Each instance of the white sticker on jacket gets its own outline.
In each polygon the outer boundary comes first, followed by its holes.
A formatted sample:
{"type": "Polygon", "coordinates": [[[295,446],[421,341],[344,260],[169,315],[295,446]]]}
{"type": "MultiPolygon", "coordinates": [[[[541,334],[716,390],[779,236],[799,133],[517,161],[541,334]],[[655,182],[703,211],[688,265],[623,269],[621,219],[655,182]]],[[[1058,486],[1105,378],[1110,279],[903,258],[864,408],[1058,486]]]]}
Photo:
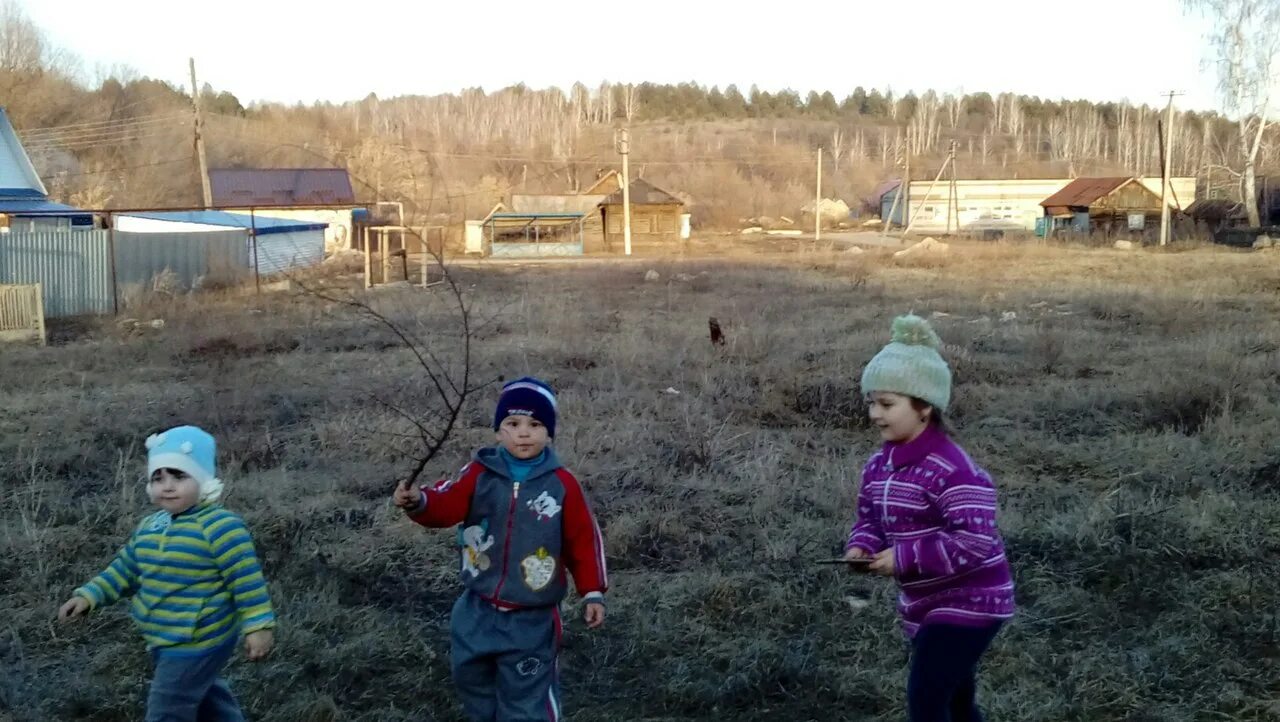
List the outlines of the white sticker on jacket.
{"type": "Polygon", "coordinates": [[[547,520],[553,518],[562,511],[561,505],[544,490],[539,496],[527,503],[527,507],[536,513],[539,521],[547,520]]]}
{"type": "Polygon", "coordinates": [[[521,562],[521,567],[525,584],[533,591],[540,591],[549,585],[554,577],[556,570],[556,559],[548,553],[545,548],[540,547],[537,552],[526,557],[521,562]]]}

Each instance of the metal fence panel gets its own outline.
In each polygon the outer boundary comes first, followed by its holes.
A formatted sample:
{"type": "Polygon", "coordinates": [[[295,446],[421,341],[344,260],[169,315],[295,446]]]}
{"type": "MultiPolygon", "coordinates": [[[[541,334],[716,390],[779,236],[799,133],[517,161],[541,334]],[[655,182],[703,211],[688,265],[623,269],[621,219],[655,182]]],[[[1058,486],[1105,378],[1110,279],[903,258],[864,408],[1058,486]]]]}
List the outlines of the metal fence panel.
{"type": "Polygon", "coordinates": [[[114,232],[116,282],[120,288],[132,285],[150,287],[156,278],[167,271],[172,273],[180,289],[191,289],[197,278],[228,283],[243,280],[251,271],[251,262],[246,242],[247,232],[236,230],[224,232],[174,233],[156,233],[114,232]]]}
{"type": "Polygon", "coordinates": [[[0,284],[42,284],[45,316],[51,318],[90,314],[111,313],[129,301],[157,288],[156,278],[170,272],[166,290],[178,291],[192,288],[198,278],[206,282],[237,283],[252,277],[252,261],[245,231],[186,233],[137,233],[97,230],[88,231],[0,234],[0,284]]]}
{"type": "Polygon", "coordinates": [[[57,317],[114,312],[114,299],[111,272],[110,240],[108,231],[78,231],[38,233],[0,233],[0,283],[17,284],[42,284],[45,317],[57,317]]]}
{"type": "Polygon", "coordinates": [[[263,276],[315,265],[324,260],[324,229],[311,230],[280,233],[261,234],[257,236],[257,259],[259,275],[263,276]]]}

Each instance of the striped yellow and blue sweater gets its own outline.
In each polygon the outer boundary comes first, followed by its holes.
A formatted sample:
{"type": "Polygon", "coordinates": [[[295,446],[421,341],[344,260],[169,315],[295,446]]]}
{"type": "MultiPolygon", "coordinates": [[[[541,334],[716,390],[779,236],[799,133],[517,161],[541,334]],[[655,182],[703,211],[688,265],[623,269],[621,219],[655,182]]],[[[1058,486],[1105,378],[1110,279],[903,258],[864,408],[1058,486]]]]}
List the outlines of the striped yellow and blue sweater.
{"type": "Polygon", "coordinates": [[[131,613],[149,647],[159,653],[190,656],[204,654],[238,635],[274,627],[275,617],[250,535],[241,517],[218,505],[200,505],[174,516],[162,510],[145,518],[108,567],[88,583],[75,591],[97,608],[132,595],[131,613]]]}

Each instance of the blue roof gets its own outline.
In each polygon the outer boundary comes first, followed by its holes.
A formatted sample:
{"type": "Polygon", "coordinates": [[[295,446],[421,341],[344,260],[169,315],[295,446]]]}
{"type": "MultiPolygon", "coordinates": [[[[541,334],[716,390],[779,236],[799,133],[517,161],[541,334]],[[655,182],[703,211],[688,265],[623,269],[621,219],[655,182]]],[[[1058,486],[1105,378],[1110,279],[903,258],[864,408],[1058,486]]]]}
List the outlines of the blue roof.
{"type": "MultiPolygon", "coordinates": [[[[13,198],[9,197],[0,197],[0,214],[21,218],[38,217],[51,217],[70,218],[73,226],[93,226],[93,215],[71,206],[49,201],[42,197],[13,198]]],[[[5,192],[0,189],[0,195],[5,192]]]]}
{"type": "Polygon", "coordinates": [[[118,215],[156,220],[248,229],[255,228],[257,235],[264,235],[311,230],[322,230],[328,227],[326,223],[285,219],[259,215],[241,214],[212,210],[189,211],[130,212],[118,215]]]}
{"type": "Polygon", "coordinates": [[[5,197],[0,189],[0,214],[17,215],[78,215],[82,214],[87,216],[92,214],[70,206],[46,200],[45,198],[19,198],[5,197]]]}

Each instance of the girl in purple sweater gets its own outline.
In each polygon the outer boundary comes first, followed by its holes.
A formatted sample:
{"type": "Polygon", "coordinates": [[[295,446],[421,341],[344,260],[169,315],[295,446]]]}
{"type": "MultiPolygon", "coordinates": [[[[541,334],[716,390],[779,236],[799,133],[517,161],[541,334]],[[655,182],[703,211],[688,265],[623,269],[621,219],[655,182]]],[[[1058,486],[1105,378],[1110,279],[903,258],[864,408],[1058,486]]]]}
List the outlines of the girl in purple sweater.
{"type": "Polygon", "coordinates": [[[898,608],[912,648],[908,685],[908,709],[911,722],[981,722],[975,695],[976,665],[1005,620],[1014,614],[1013,583],[996,521],[996,493],[991,477],[950,438],[943,417],[951,397],[951,371],[938,352],[941,341],[926,321],[910,314],[894,320],[891,342],[873,358],[862,373],[861,390],[868,398],[870,419],[879,428],[884,444],[865,465],[857,503],[857,517],[846,543],[846,560],[871,557],[870,572],[895,577],[900,588],[898,608]]]}

